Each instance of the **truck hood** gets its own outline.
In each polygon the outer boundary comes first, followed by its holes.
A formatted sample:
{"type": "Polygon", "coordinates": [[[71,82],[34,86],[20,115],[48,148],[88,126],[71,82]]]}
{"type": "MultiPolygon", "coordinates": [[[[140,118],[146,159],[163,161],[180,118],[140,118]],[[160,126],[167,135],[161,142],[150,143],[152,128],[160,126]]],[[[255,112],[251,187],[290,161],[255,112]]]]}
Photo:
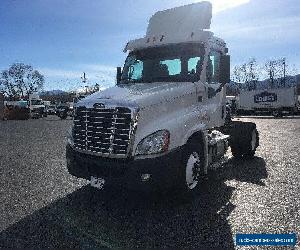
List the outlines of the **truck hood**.
{"type": "Polygon", "coordinates": [[[160,83],[144,83],[128,85],[123,85],[111,87],[103,91],[95,93],[78,102],[77,106],[91,106],[95,103],[99,102],[110,105],[131,106],[137,107],[144,108],[148,106],[154,105],[164,101],[169,100],[182,95],[193,92],[195,88],[194,84],[190,82],[186,83],[160,83]]]}

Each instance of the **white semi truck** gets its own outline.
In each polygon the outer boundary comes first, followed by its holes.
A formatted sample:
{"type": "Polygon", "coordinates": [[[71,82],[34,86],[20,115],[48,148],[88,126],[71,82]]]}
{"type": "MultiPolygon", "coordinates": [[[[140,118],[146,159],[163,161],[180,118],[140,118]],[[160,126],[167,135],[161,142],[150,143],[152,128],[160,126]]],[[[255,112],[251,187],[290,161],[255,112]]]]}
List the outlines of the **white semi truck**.
{"type": "Polygon", "coordinates": [[[104,188],[118,183],[130,188],[154,188],[179,187],[189,193],[193,193],[207,174],[208,169],[222,161],[227,150],[230,145],[233,156],[241,158],[252,158],[259,144],[258,132],[254,123],[233,122],[225,123],[226,110],[226,84],[230,79],[230,60],[225,42],[209,31],[212,13],[212,5],[208,2],[202,2],[157,12],[151,17],[145,37],[128,42],[124,50],[128,55],[123,68],[117,68],[117,82],[115,86],[89,96],[77,103],[72,128],[68,135],[68,143],[66,149],[67,166],[69,173],[77,177],[91,180],[91,185],[98,188],[104,188]]]}
{"type": "Polygon", "coordinates": [[[237,102],[238,103],[237,112],[239,114],[250,114],[265,113],[272,114],[275,116],[281,116],[285,114],[293,114],[297,113],[298,104],[296,88],[292,87],[290,88],[283,88],[260,90],[244,91],[239,94],[237,102]]]}

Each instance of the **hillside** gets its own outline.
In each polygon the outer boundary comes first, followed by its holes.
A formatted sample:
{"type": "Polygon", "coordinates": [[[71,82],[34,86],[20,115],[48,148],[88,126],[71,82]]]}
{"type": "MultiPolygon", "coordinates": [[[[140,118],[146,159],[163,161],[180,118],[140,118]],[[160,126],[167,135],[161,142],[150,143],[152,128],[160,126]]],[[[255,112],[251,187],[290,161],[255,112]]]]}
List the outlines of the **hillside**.
{"type": "MultiPolygon", "coordinates": [[[[236,95],[238,94],[240,89],[245,90],[249,89],[247,88],[249,87],[245,84],[240,84],[233,81],[231,81],[228,86],[227,89],[227,95],[236,95]]],[[[285,87],[288,87],[297,86],[297,91],[299,96],[300,94],[300,74],[293,76],[287,76],[285,80],[285,87]]],[[[266,89],[270,88],[270,83],[269,79],[264,79],[266,80],[258,81],[256,85],[256,89],[266,89]]],[[[280,79],[276,79],[274,84],[275,88],[282,88],[283,78],[280,79]]]]}

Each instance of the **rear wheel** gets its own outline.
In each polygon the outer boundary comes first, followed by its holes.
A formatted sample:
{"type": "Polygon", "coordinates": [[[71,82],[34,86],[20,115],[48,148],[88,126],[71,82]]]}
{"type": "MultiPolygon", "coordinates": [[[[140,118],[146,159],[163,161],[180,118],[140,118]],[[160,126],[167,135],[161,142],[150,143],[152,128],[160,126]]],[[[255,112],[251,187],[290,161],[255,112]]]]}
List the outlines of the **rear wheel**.
{"type": "Polygon", "coordinates": [[[232,153],[234,157],[239,158],[250,158],[254,157],[257,148],[259,144],[259,136],[258,132],[254,123],[236,123],[233,130],[232,131],[230,143],[232,153]]]}
{"type": "Polygon", "coordinates": [[[250,144],[248,147],[248,150],[244,153],[244,157],[249,158],[250,158],[254,157],[256,150],[258,142],[258,131],[255,129],[253,129],[251,133],[251,137],[250,144]]]}

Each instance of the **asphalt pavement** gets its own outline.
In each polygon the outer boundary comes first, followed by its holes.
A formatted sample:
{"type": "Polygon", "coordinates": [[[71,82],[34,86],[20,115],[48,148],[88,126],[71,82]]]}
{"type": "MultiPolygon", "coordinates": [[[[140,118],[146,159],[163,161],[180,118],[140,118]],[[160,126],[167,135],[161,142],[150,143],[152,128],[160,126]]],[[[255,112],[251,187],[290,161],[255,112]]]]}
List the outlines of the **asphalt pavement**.
{"type": "Polygon", "coordinates": [[[257,125],[260,135],[260,146],[254,159],[246,161],[231,159],[210,173],[210,179],[200,187],[199,193],[191,201],[170,191],[164,194],[149,194],[118,189],[95,192],[86,181],[75,178],[69,175],[66,168],[65,155],[66,131],[71,125],[72,120],[61,120],[53,115],[39,120],[17,121],[0,121],[0,247],[15,248],[146,248],[203,248],[220,247],[224,249],[240,249],[235,244],[235,233],[300,233],[300,117],[289,118],[255,117],[242,118],[243,121],[254,121],[257,125]]]}

